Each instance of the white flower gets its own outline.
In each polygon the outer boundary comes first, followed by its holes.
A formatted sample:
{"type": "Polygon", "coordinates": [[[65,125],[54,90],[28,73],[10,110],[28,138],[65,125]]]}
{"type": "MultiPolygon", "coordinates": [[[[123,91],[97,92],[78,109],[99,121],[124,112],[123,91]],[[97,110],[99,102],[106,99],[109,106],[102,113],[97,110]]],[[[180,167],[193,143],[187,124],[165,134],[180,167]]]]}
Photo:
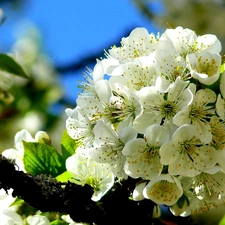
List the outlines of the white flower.
{"type": "Polygon", "coordinates": [[[154,52],[154,56],[156,67],[156,68],[158,75],[162,77],[171,83],[176,81],[177,77],[181,77],[181,79],[185,81],[186,80],[190,79],[190,73],[187,69],[187,63],[185,59],[181,56],[176,53],[167,51],[163,49],[164,50],[158,50],[154,52]]]}
{"type": "Polygon", "coordinates": [[[224,164],[225,156],[225,148],[221,149],[219,149],[218,152],[218,164],[225,172],[225,162],[224,164]]]}
{"type": "Polygon", "coordinates": [[[225,119],[225,87],[224,89],[225,83],[225,72],[223,72],[220,79],[220,92],[221,94],[218,94],[216,105],[216,111],[220,118],[223,120],[225,119]],[[221,96],[222,95],[222,98],[221,96]]]}
{"type": "MultiPolygon", "coordinates": [[[[221,150],[225,148],[225,121],[221,121],[218,116],[212,116],[210,120],[210,124],[212,136],[212,140],[210,144],[215,148],[218,149],[216,150],[221,150]]],[[[217,151],[219,152],[221,151],[217,151]]]]}
{"type": "Polygon", "coordinates": [[[147,29],[139,27],[133,30],[128,37],[122,38],[120,47],[114,46],[105,53],[106,58],[98,60],[93,72],[89,70],[86,74],[86,83],[82,83],[83,92],[78,96],[76,109],[66,109],[67,116],[66,127],[69,135],[77,141],[82,143],[76,151],[75,155],[68,158],[66,163],[67,169],[73,176],[74,182],[81,185],[88,184],[93,187],[95,192],[92,199],[98,201],[112,186],[116,177],[119,181],[126,178],[137,180],[132,195],[133,201],[140,201],[146,198],[157,204],[164,204],[169,206],[171,212],[175,215],[185,216],[211,208],[219,202],[225,202],[225,183],[223,179],[225,168],[225,74],[220,54],[221,44],[215,35],[208,34],[199,36],[192,30],[181,27],[166,30],[161,36],[148,33],[147,29]]]}
{"type": "Polygon", "coordinates": [[[72,138],[79,141],[82,144],[87,147],[92,145],[94,140],[93,128],[95,124],[93,123],[85,113],[85,111],[81,109],[81,108],[77,106],[74,110],[67,108],[65,111],[68,117],[68,118],[66,121],[66,128],[69,135],[72,138]]]}
{"type": "Polygon", "coordinates": [[[153,201],[158,204],[164,204],[170,206],[175,204],[182,195],[183,194],[183,190],[180,182],[177,178],[172,176],[168,174],[161,174],[158,178],[151,180],[144,189],[143,192],[144,197],[153,201]]]}
{"type": "Polygon", "coordinates": [[[73,221],[69,215],[62,215],[61,218],[70,225],[88,225],[85,223],[86,224],[82,223],[77,223],[73,221]]]}
{"type": "MultiPolygon", "coordinates": [[[[93,122],[99,119],[101,114],[100,114],[104,109],[102,105],[98,96],[88,95],[79,95],[76,101],[77,105],[77,107],[81,108],[91,121],[93,122]]],[[[96,86],[95,85],[95,90],[97,90],[96,86]]],[[[105,94],[107,94],[106,92],[105,94]]]]}
{"type": "Polygon", "coordinates": [[[220,93],[217,98],[216,105],[216,112],[223,121],[225,118],[225,100],[221,97],[220,93]]]}
{"type": "Polygon", "coordinates": [[[189,88],[186,88],[189,82],[187,81],[182,81],[178,76],[176,81],[170,85],[166,93],[159,91],[156,86],[146,87],[141,89],[138,94],[139,99],[143,106],[144,110],[142,114],[135,119],[134,124],[134,128],[140,133],[144,133],[147,127],[153,124],[162,124],[166,125],[168,122],[172,122],[174,116],[182,110],[184,106],[188,105],[192,102],[193,96],[189,88]]]}
{"type": "Polygon", "coordinates": [[[175,49],[177,53],[182,55],[185,56],[188,54],[192,53],[209,52],[213,54],[214,53],[219,53],[221,50],[221,44],[220,42],[215,35],[209,34],[201,36],[197,36],[195,32],[189,29],[178,26],[174,29],[167,29],[163,35],[166,40],[168,40],[168,39],[172,42],[175,49]]]}
{"type": "Polygon", "coordinates": [[[149,181],[143,181],[145,182],[138,183],[133,191],[132,195],[132,199],[135,201],[139,201],[144,199],[145,198],[143,194],[143,191],[145,187],[148,182],[149,181]]]}
{"type": "Polygon", "coordinates": [[[0,209],[0,224],[3,225],[22,225],[24,224],[23,221],[22,217],[19,214],[12,210],[8,209],[0,209]]]}
{"type": "Polygon", "coordinates": [[[100,200],[113,185],[114,183],[114,176],[108,163],[103,164],[97,163],[86,155],[87,149],[77,148],[76,150],[76,154],[67,158],[66,163],[66,167],[67,171],[69,171],[73,177],[72,181],[80,185],[84,185],[87,184],[94,188],[94,192],[92,199],[93,201],[97,201],[100,200]]]}
{"type": "Polygon", "coordinates": [[[148,56],[153,50],[154,43],[158,42],[157,41],[154,35],[149,35],[148,31],[144,28],[137,28],[132,31],[131,32],[129,36],[125,38],[122,38],[121,43],[121,47],[112,47],[108,52],[110,53],[106,53],[107,59],[102,60],[102,62],[104,69],[105,73],[111,75],[115,68],[121,64],[132,61],[134,59],[138,57],[144,56],[148,56]]]}
{"type": "Polygon", "coordinates": [[[112,88],[109,82],[105,80],[101,80],[96,83],[96,89],[101,105],[102,103],[103,110],[99,112],[100,116],[105,122],[110,124],[114,124],[114,126],[117,130],[122,128],[125,127],[132,127],[133,125],[133,121],[136,117],[140,115],[142,111],[142,107],[135,93],[134,93],[124,86],[118,83],[114,84],[114,88],[113,86],[112,88]]]}
{"type": "Polygon", "coordinates": [[[11,206],[11,204],[16,200],[14,199],[16,198],[12,197],[12,189],[8,190],[8,193],[6,193],[4,189],[0,189],[0,224],[3,225],[14,225],[12,224],[20,225],[24,225],[22,217],[17,213],[17,211],[18,207],[14,206],[11,206]]]}
{"type": "Polygon", "coordinates": [[[119,66],[113,71],[112,75],[115,75],[111,77],[110,78],[110,83],[121,83],[123,84],[131,90],[135,92],[136,91],[140,90],[141,88],[154,85],[157,77],[154,60],[153,54],[148,55],[150,56],[144,56],[136,58],[135,58],[133,62],[128,62],[119,66]]]}
{"type": "Polygon", "coordinates": [[[209,122],[211,117],[214,113],[213,107],[211,103],[214,103],[216,100],[216,96],[215,92],[210,89],[200,89],[195,95],[194,100],[191,104],[184,107],[175,115],[173,119],[173,123],[178,126],[181,126],[185,124],[188,124],[195,127],[197,130],[199,134],[200,140],[205,143],[210,143],[212,140],[212,135],[210,126],[209,122]]]}
{"type": "Polygon", "coordinates": [[[99,60],[97,60],[97,62],[95,66],[93,71],[89,69],[83,75],[86,81],[87,82],[82,82],[81,81],[80,86],[83,90],[83,92],[79,94],[84,95],[89,95],[96,96],[95,83],[99,80],[103,79],[104,75],[104,69],[101,61],[99,60]]]}
{"type": "Polygon", "coordinates": [[[172,175],[195,176],[200,173],[204,169],[213,167],[218,161],[218,154],[216,150],[212,146],[208,145],[203,145],[200,141],[198,131],[193,127],[189,125],[184,125],[179,128],[175,132],[172,137],[172,140],[162,145],[159,151],[161,158],[161,163],[165,165],[169,165],[168,168],[168,172],[172,175]]]}
{"type": "Polygon", "coordinates": [[[137,134],[135,130],[129,127],[126,127],[122,129],[119,133],[116,133],[110,126],[106,124],[102,121],[98,121],[94,128],[95,137],[94,146],[88,150],[88,153],[92,159],[99,163],[106,163],[110,164],[113,172],[115,176],[124,178],[128,178],[124,171],[124,166],[126,158],[122,153],[122,151],[126,143],[131,140],[135,138],[136,138],[137,134]]]}
{"type": "Polygon", "coordinates": [[[48,217],[42,216],[37,215],[31,216],[32,215],[28,216],[27,221],[29,225],[50,225],[50,221],[46,218],[48,217]]]}
{"type": "Polygon", "coordinates": [[[220,75],[221,57],[219,54],[212,54],[208,52],[205,52],[197,56],[195,54],[191,54],[187,55],[187,59],[192,77],[200,81],[200,83],[207,85],[210,85],[217,81],[220,75]]]}
{"type": "Polygon", "coordinates": [[[207,201],[214,201],[219,199],[220,197],[225,195],[225,180],[224,178],[225,174],[223,170],[218,166],[213,167],[213,168],[205,170],[201,173],[195,177],[194,177],[192,182],[192,186],[197,197],[201,200],[203,199],[207,201]]]}
{"type": "Polygon", "coordinates": [[[125,165],[125,172],[130,176],[134,178],[142,177],[144,179],[148,179],[150,180],[160,175],[162,171],[163,167],[160,161],[159,150],[162,144],[163,144],[169,140],[169,135],[166,129],[159,125],[155,124],[148,127],[145,132],[144,138],[140,138],[134,139],[128,142],[125,146],[122,152],[127,158],[125,165]]]}
{"type": "Polygon", "coordinates": [[[216,205],[214,202],[208,201],[207,201],[203,199],[202,200],[198,199],[196,195],[190,192],[189,192],[187,196],[188,198],[188,203],[189,203],[185,210],[180,215],[180,216],[185,217],[193,215],[201,214],[208,211],[209,210],[217,206],[216,205]]]}
{"type": "Polygon", "coordinates": [[[175,204],[169,207],[169,208],[173,215],[178,216],[179,216],[186,211],[189,204],[189,201],[185,194],[183,194],[175,204]]]}
{"type": "Polygon", "coordinates": [[[39,131],[35,134],[35,138],[33,138],[29,132],[26,130],[24,129],[18,132],[17,132],[14,138],[15,148],[7,149],[2,152],[2,155],[10,159],[14,159],[17,166],[18,166],[19,170],[26,172],[25,170],[23,161],[24,153],[23,141],[30,142],[37,142],[42,143],[51,142],[50,138],[47,133],[43,131],[39,131]]]}

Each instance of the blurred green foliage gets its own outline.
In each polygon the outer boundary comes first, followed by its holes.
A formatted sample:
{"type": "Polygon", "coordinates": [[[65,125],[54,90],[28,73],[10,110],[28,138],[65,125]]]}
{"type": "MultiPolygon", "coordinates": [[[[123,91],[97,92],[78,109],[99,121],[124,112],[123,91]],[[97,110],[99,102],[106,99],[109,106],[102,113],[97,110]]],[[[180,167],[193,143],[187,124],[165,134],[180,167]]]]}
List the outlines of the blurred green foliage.
{"type": "Polygon", "coordinates": [[[33,134],[40,130],[49,131],[55,127],[60,118],[60,112],[53,112],[49,109],[63,97],[63,90],[59,83],[59,76],[53,66],[50,59],[41,49],[41,38],[39,32],[35,27],[31,27],[12,47],[10,54],[23,68],[30,78],[26,79],[15,76],[11,78],[12,82],[8,91],[13,97],[15,99],[8,104],[0,104],[0,151],[3,151],[4,149],[13,147],[13,142],[15,133],[22,129],[26,129],[33,134]]]}

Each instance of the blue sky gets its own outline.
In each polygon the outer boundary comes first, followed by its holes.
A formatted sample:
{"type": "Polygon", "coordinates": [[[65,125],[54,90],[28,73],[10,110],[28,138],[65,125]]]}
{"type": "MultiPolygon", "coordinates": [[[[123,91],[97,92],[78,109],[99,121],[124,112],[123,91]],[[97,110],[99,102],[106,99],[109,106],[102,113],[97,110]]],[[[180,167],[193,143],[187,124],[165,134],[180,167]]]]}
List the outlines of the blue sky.
{"type": "MultiPolygon", "coordinates": [[[[42,35],[43,41],[43,47],[45,51],[52,59],[55,65],[63,65],[96,52],[104,48],[115,40],[121,39],[124,31],[138,26],[145,27],[151,32],[157,32],[160,30],[148,21],[135,6],[132,0],[123,0],[119,1],[113,0],[102,1],[102,0],[87,1],[67,0],[63,1],[51,0],[44,1],[36,0],[29,1],[27,0],[16,14],[10,8],[5,5],[1,6],[7,16],[7,19],[0,29],[0,51],[7,51],[15,40],[19,32],[24,29],[29,21],[36,25],[42,35]]],[[[84,68],[74,73],[69,74],[61,80],[66,90],[66,97],[71,100],[76,99],[78,90],[76,81],[82,79],[82,72],[86,69],[84,68]]],[[[154,5],[154,10],[161,10],[159,7],[154,5]]]]}

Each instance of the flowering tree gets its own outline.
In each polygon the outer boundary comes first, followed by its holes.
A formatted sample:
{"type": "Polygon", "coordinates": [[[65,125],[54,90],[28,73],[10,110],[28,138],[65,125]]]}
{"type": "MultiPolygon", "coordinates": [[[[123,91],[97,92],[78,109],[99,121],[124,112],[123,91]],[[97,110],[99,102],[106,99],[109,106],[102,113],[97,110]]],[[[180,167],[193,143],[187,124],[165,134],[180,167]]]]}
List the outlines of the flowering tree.
{"type": "MultiPolygon", "coordinates": [[[[46,132],[40,130],[34,137],[24,129],[15,134],[15,147],[3,151],[0,160],[0,184],[2,200],[4,204],[1,210],[3,225],[15,221],[19,224],[74,224],[78,222],[93,224],[161,224],[160,220],[155,219],[160,213],[160,206],[164,205],[181,220],[189,220],[191,216],[208,210],[224,203],[225,179],[224,157],[225,153],[225,131],[224,118],[225,114],[224,99],[225,65],[221,55],[221,44],[215,35],[209,34],[199,36],[191,29],[180,27],[166,29],[162,35],[149,34],[145,28],[138,27],[132,31],[128,37],[122,37],[121,46],[114,46],[105,53],[105,58],[97,59],[95,67],[84,75],[86,80],[80,84],[83,91],[77,98],[75,108],[67,108],[65,112],[66,117],[65,128],[61,140],[61,149],[57,149],[46,132]]],[[[2,70],[25,77],[25,72],[13,59],[6,55],[1,55],[0,62],[2,70]]],[[[1,83],[2,93],[7,93],[5,86],[1,83]]]]}

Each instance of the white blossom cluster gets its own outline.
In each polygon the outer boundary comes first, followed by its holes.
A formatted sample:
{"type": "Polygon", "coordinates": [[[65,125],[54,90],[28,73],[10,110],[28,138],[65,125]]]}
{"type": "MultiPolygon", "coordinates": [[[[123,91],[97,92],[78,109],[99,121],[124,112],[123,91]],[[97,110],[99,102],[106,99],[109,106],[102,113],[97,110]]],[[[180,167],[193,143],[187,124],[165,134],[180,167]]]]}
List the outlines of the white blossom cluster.
{"type": "Polygon", "coordinates": [[[79,145],[77,152],[67,160],[67,169],[82,182],[81,174],[90,174],[83,177],[84,182],[92,184],[98,192],[95,196],[96,201],[112,187],[113,182],[130,177],[137,180],[137,185],[133,192],[133,200],[149,199],[158,204],[168,205],[173,214],[185,216],[212,208],[225,200],[225,74],[221,54],[221,44],[215,35],[209,34],[199,36],[192,30],[178,27],[174,29],[168,29],[161,35],[150,34],[145,28],[135,28],[128,37],[122,38],[120,47],[114,46],[106,52],[106,58],[97,61],[93,71],[89,71],[85,74],[86,82],[81,83],[83,90],[76,100],[77,106],[73,109],[66,109],[67,118],[66,125],[68,133],[79,145]],[[83,156],[82,165],[79,165],[79,155],[83,156]]]}

